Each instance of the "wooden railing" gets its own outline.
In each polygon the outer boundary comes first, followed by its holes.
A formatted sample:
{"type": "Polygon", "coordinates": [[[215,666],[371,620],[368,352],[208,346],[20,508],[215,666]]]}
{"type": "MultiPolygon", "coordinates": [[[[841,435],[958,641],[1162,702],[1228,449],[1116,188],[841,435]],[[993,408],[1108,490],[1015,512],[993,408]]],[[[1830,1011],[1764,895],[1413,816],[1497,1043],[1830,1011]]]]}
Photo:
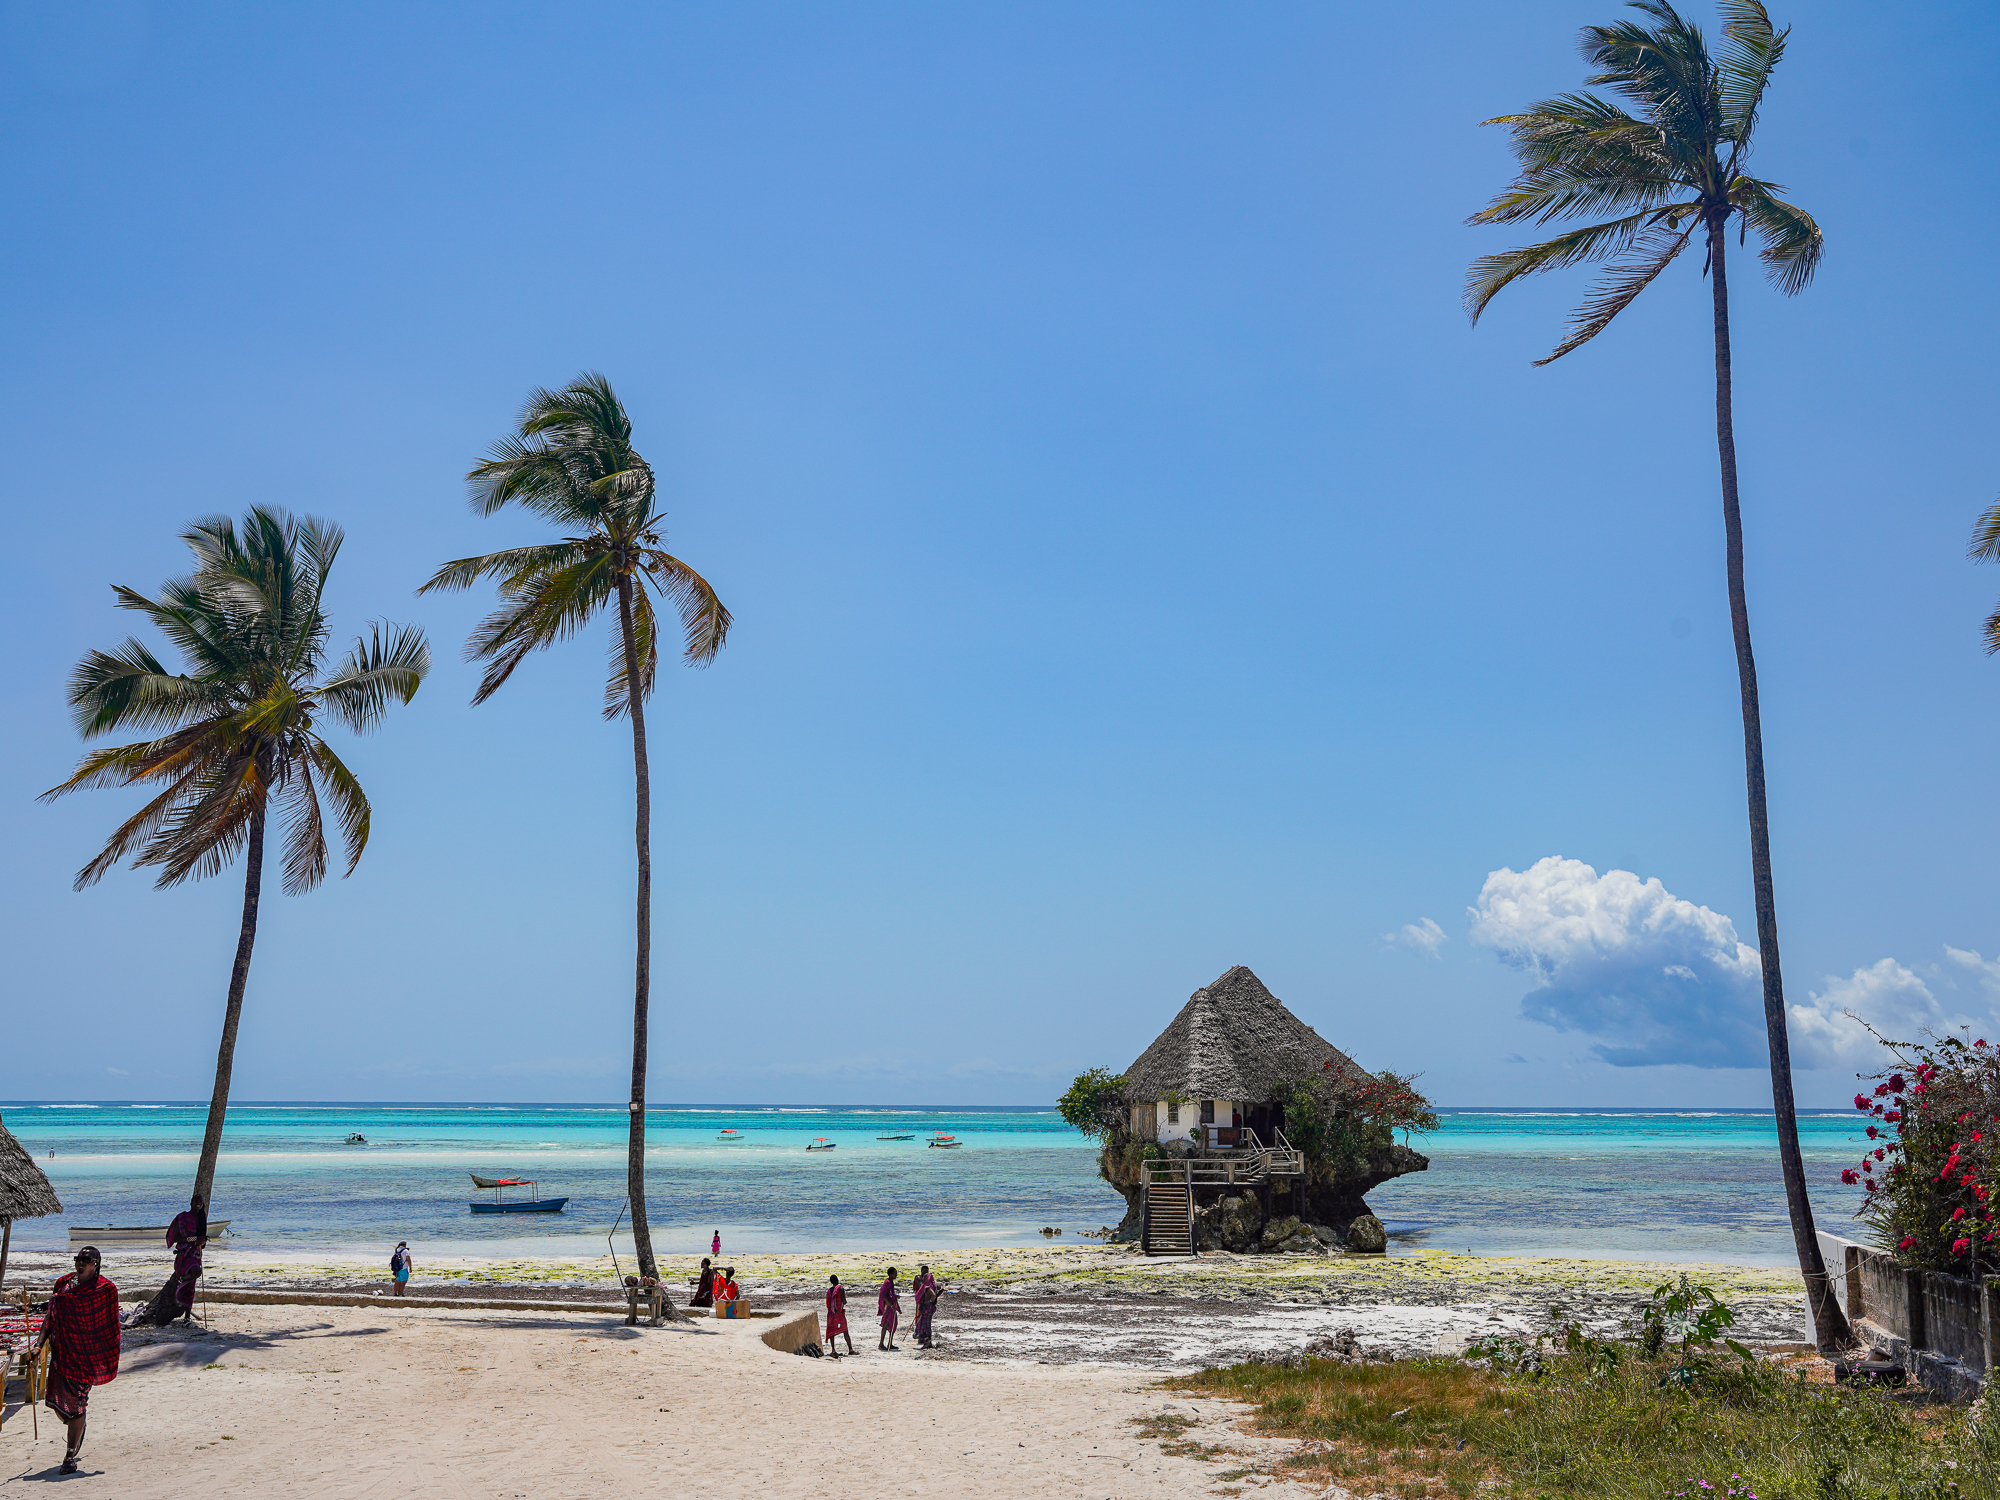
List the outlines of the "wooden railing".
{"type": "Polygon", "coordinates": [[[1265,1147],[1247,1127],[1242,1131],[1250,1144],[1210,1156],[1149,1160],[1141,1163],[1142,1186],[1171,1181],[1186,1183],[1190,1188],[1255,1185],[1272,1176],[1295,1176],[1304,1174],[1304,1155],[1292,1147],[1280,1131],[1274,1131],[1274,1144],[1265,1147]]]}

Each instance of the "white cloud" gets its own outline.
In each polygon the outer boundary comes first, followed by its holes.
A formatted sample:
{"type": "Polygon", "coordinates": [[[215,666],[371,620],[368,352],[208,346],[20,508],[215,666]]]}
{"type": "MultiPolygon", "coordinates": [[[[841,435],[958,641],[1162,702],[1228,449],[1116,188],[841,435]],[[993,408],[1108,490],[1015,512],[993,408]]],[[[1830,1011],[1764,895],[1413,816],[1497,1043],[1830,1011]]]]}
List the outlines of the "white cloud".
{"type": "Polygon", "coordinates": [[[1809,996],[1807,1004],[1788,1004],[1788,1025],[1794,1061],[1801,1068],[1852,1068],[1867,1071],[1887,1060],[1874,1036],[1846,1013],[1853,1012],[1891,1041],[1909,1041],[1958,1023],[1965,1018],[1948,1016],[1921,977],[1892,958],[1885,958],[1870,966],[1859,968],[1847,978],[1828,977],[1823,990],[1809,996]]]}
{"type": "Polygon", "coordinates": [[[1756,951],[1740,941],[1729,917],[1674,896],[1658,881],[1618,869],[1600,875],[1581,861],[1551,855],[1521,873],[1505,868],[1489,874],[1472,915],[1471,937],[1537,980],[1521,1004],[1526,1017],[1558,1029],[1597,1037],[1596,1054],[1616,1067],[1679,1063],[1711,1067],[1755,1066],[1765,1058],[1760,992],[1761,972],[1756,951]]]}
{"type": "Polygon", "coordinates": [[[121,1077],[129,1076],[128,1071],[120,1068],[107,1066],[106,1070],[109,1074],[121,1077]]]}
{"type": "Polygon", "coordinates": [[[1393,932],[1382,934],[1382,941],[1387,945],[1404,947],[1434,958],[1443,944],[1450,940],[1437,921],[1426,917],[1420,919],[1418,923],[1408,924],[1393,932]]]}

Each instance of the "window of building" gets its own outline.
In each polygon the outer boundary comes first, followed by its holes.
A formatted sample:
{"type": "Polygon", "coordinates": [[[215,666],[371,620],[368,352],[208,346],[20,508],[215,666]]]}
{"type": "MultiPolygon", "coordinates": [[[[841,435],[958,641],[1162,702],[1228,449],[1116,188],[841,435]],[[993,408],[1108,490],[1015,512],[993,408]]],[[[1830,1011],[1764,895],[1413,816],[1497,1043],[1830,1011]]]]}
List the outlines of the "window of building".
{"type": "Polygon", "coordinates": [[[1207,1125],[1215,1124],[1215,1100],[1205,1100],[1201,1102],[1200,1123],[1207,1125]]]}
{"type": "Polygon", "coordinates": [[[1167,1120],[1169,1124],[1179,1124],[1179,1102],[1167,1101],[1167,1120]]]}

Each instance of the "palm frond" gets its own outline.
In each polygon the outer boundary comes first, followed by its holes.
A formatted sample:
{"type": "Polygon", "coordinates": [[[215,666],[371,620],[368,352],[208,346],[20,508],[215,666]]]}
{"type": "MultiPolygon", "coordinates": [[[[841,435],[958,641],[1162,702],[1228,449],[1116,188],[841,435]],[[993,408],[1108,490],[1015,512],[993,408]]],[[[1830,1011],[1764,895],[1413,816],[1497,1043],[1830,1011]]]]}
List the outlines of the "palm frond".
{"type": "Polygon", "coordinates": [[[81,891],[96,883],[130,853],[153,839],[162,824],[186,796],[186,785],[193,780],[194,773],[190,772],[183,779],[170,785],[112,832],[101,851],[77,873],[73,881],[73,889],[81,891]]]}
{"type": "Polygon", "coordinates": [[[1534,362],[1537,366],[1549,364],[1589,341],[1602,331],[1681,253],[1700,221],[1696,220],[1680,232],[1664,226],[1653,230],[1635,242],[1628,257],[1608,269],[1604,278],[1572,315],[1568,334],[1550,355],[1534,362]]]}
{"type": "Polygon", "coordinates": [[[480,704],[503,684],[529,652],[571,637],[610,601],[616,591],[611,559],[603,554],[552,572],[535,576],[503,594],[503,607],[481,622],[467,642],[467,659],[488,660],[492,663],[471,700],[480,704]]]}
{"type": "Polygon", "coordinates": [[[1980,518],[1975,527],[1968,555],[1974,561],[2000,561],[2000,501],[1996,501],[1980,518]]]}
{"type": "Polygon", "coordinates": [[[1632,7],[1659,23],[1653,31],[1631,21],[1583,28],[1579,44],[1586,60],[1601,71],[1585,79],[1588,86],[1609,88],[1640,105],[1644,117],[1659,129],[1663,143],[1681,160],[1691,166],[1709,155],[1717,138],[1719,106],[1713,65],[1700,31],[1663,0],[1634,0],[1632,7]]]}
{"type": "Polygon", "coordinates": [[[215,766],[204,766],[187,795],[176,804],[167,820],[133,864],[137,867],[158,867],[161,872],[155,882],[158,888],[171,888],[190,878],[210,878],[225,868],[246,843],[251,819],[266,808],[269,787],[253,754],[233,755],[215,766]]]}
{"type": "Polygon", "coordinates": [[[1482,257],[1469,268],[1463,303],[1475,325],[1490,301],[1509,284],[1523,277],[1605,259],[1622,253],[1647,231],[1697,211],[1698,204],[1680,203],[1577,229],[1540,243],[1482,257]]]}
{"type": "Polygon", "coordinates": [[[1815,220],[1803,210],[1777,197],[1778,184],[1739,176],[1731,186],[1731,199],[1738,207],[1749,230],[1757,235],[1763,248],[1758,253],[1768,278],[1786,295],[1795,295],[1809,285],[1823,256],[1823,236],[1815,220]]]}
{"type": "Polygon", "coordinates": [[[334,817],[340,831],[347,858],[346,875],[351,875],[368,841],[371,815],[370,804],[358,780],[328,745],[315,738],[308,748],[308,753],[321,775],[325,794],[332,806],[334,817]]]}
{"type": "Polygon", "coordinates": [[[454,591],[466,588],[483,578],[498,577],[504,587],[510,583],[524,582],[532,573],[566,566],[599,549],[582,540],[566,539],[560,542],[514,548],[449,562],[416,591],[420,595],[434,591],[454,591]]]}
{"type": "MultiPolygon", "coordinates": [[[[647,589],[638,585],[632,591],[633,630],[635,651],[640,671],[639,697],[650,700],[656,681],[658,658],[658,622],[647,589]]],[[[602,716],[609,721],[629,716],[631,699],[622,630],[615,627],[611,635],[608,672],[602,716]]]]}
{"type": "Polygon", "coordinates": [[[86,740],[118,728],[172,728],[199,714],[212,714],[224,705],[210,683],[168,672],[148,648],[136,639],[129,638],[111,651],[90,651],[72,672],[67,694],[77,732],[86,740]]]}
{"type": "Polygon", "coordinates": [[[684,634],[683,660],[691,666],[705,666],[723,649],[733,619],[708,582],[685,562],[664,552],[653,550],[646,555],[645,577],[676,608],[684,634]]]}
{"type": "Polygon", "coordinates": [[[1715,60],[1721,111],[1721,135],[1745,147],[1753,136],[1758,109],[1771,77],[1782,58],[1790,28],[1775,30],[1762,0],[1718,0],[1724,20],[1723,39],[1715,60]]]}
{"type": "Polygon", "coordinates": [[[317,695],[324,708],[353,731],[361,734],[373,728],[392,699],[407,703],[414,697],[432,662],[425,633],[417,626],[392,626],[382,622],[371,622],[368,637],[358,639],[333,676],[319,687],[317,695]]]}
{"type": "Polygon", "coordinates": [[[288,826],[283,861],[283,888],[286,895],[300,895],[316,887],[325,878],[328,851],[310,753],[298,757],[292,773],[278,799],[279,809],[288,826]]]}

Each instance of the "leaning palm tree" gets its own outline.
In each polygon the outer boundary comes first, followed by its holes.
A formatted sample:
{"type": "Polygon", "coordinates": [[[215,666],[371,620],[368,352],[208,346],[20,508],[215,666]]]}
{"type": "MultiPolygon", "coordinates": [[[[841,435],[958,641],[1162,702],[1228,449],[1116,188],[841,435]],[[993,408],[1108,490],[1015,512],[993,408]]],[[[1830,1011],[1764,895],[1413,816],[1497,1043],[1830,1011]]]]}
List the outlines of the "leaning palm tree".
{"type": "Polygon", "coordinates": [[[267,821],[274,812],[285,827],[283,888],[300,895],[321,883],[329,866],[321,797],[331,805],[351,874],[369,838],[370,805],[357,779],[317,731],[323,717],[362,733],[374,727],[391,700],[410,701],[429,668],[429,651],[421,629],[377,624],[322,678],[329,632],[322,596],[344,534],[331,523],[259,506],[246,513],[240,533],[227,517],[200,519],[181,535],[196,559],[192,574],[166,582],[156,599],[116,586],[119,607],[142,613],[176,646],[187,670],[174,674],[138,639],[86,655],[72,675],[67,694],[78,730],[87,739],[118,731],[144,730],[157,736],[88,753],[68,780],[43,795],[45,801],[88,787],[141,786],[157,794],[119,827],[74,880],[77,890],[92,885],[129,855],[134,868],[157,868],[160,889],[219,874],[241,853],[245,863],[244,897],[209,1110],[193,1192],[210,1203],[232,1076],[233,1056],[258,922],[267,821]]]}
{"type": "Polygon", "coordinates": [[[663,550],[653,471],[632,444],[632,422],[604,376],[586,373],[560,391],[535,390],[524,406],[514,435],[498,442],[468,474],[473,509],[486,516],[514,503],[540,514],[568,534],[555,541],[449,562],[418,591],[463,589],[488,576],[497,580],[501,607],[477,626],[467,645],[468,658],[490,663],[472,700],[481,703],[497,691],[529,653],[569,637],[604,610],[615,611],[611,668],[606,687],[604,716],[630,718],[635,766],[637,885],[633,1044],[628,1116],[628,1197],[641,1276],[658,1275],[643,1192],[651,946],[650,784],[644,706],[656,679],[659,625],[652,600],[655,592],[677,612],[683,638],[683,661],[697,666],[709,664],[723,646],[732,620],[708,583],[687,564],[663,550]]]}
{"type": "Polygon", "coordinates": [[[1723,0],[1721,45],[1711,53],[1701,32],[1664,0],[1636,0],[1632,7],[1651,20],[1585,28],[1580,39],[1584,58],[1596,71],[1585,83],[1608,89],[1632,108],[1588,92],[1564,94],[1487,123],[1507,126],[1520,172],[1470,224],[1532,223],[1612,215],[1535,244],[1475,260],[1464,297],[1474,322],[1495,295],[1521,277],[1585,263],[1609,262],[1607,273],[1573,316],[1567,334],[1541,365],[1569,354],[1600,333],[1700,235],[1712,294],[1716,413],[1728,589],[1741,696],[1754,894],[1770,1065],[1782,1168],[1795,1242],[1821,1347],[1830,1349],[1850,1336],[1818,1250],[1797,1132],[1772,877],[1758,690],[1747,611],[1732,405],[1726,241],[1733,219],[1740,235],[1757,234],[1765,274],[1788,296],[1808,286],[1822,255],[1822,236],[1813,218],[1781,197],[1779,185],[1744,172],[1764,95],[1784,50],[1788,30],[1776,30],[1759,0],[1723,0]]]}

